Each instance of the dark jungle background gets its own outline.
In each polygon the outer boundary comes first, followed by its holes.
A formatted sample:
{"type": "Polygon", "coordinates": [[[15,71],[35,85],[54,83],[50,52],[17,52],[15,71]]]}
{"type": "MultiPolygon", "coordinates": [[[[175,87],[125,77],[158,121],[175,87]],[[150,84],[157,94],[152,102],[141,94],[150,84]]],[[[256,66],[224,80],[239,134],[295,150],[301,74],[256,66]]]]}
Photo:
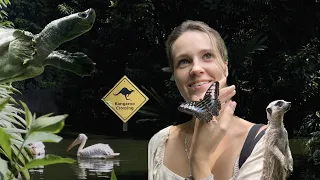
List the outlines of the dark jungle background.
{"type": "MultiPolygon", "coordinates": [[[[94,26],[89,32],[59,47],[70,52],[80,51],[86,53],[96,64],[96,72],[90,77],[81,77],[59,69],[47,67],[44,73],[38,77],[12,84],[23,93],[17,97],[26,102],[31,110],[39,115],[51,112],[58,114],[69,113],[63,132],[89,132],[98,134],[148,139],[158,130],[179,120],[180,115],[175,108],[182,101],[173,81],[170,80],[171,74],[161,70],[168,65],[165,50],[164,43],[171,30],[183,21],[189,19],[203,21],[220,32],[225,41],[229,51],[229,72],[228,83],[237,85],[237,94],[234,100],[238,103],[236,114],[241,117],[256,123],[267,123],[265,108],[272,101],[276,99],[284,99],[292,102],[292,107],[285,117],[285,125],[289,133],[289,138],[306,137],[314,142],[313,150],[310,156],[315,157],[320,157],[319,143],[320,117],[319,113],[320,107],[320,46],[319,36],[320,30],[320,1],[316,0],[303,1],[295,0],[124,0],[114,1],[114,6],[110,7],[111,2],[103,0],[71,0],[67,1],[53,0],[13,0],[9,6],[3,9],[9,14],[1,14],[3,23],[12,22],[13,27],[36,33],[40,32],[44,26],[53,20],[78,11],[83,11],[89,8],[95,9],[97,16],[94,26]],[[101,98],[125,75],[150,98],[146,105],[128,121],[128,132],[122,132],[122,122],[105,104],[101,98]]],[[[314,162],[320,163],[320,159],[314,158],[314,162]]]]}

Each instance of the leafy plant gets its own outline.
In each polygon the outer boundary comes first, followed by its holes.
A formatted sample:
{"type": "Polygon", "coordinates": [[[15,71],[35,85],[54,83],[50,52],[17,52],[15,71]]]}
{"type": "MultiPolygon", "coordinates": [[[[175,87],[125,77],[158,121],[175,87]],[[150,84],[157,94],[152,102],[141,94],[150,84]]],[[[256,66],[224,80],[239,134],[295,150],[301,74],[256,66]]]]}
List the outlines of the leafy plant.
{"type": "Polygon", "coordinates": [[[59,4],[58,7],[59,11],[65,14],[65,15],[69,15],[74,13],[74,9],[69,6],[65,3],[61,3],[63,4],[59,4]]]}
{"type": "Polygon", "coordinates": [[[161,116],[162,114],[163,116],[162,112],[167,110],[165,101],[151,86],[151,90],[147,89],[146,87],[142,86],[142,90],[143,88],[152,98],[154,102],[155,100],[156,105],[152,106],[144,106],[137,112],[142,114],[146,117],[145,118],[138,120],[137,123],[139,123],[149,121],[158,121],[162,119],[161,116]]]}
{"type": "MultiPolygon", "coordinates": [[[[138,112],[138,113],[142,114],[143,118],[139,119],[137,123],[149,122],[153,122],[159,127],[164,127],[177,123],[182,123],[179,121],[184,120],[182,121],[188,120],[186,114],[186,118],[183,118],[183,113],[180,113],[177,109],[178,102],[181,102],[182,100],[181,96],[176,94],[178,93],[170,90],[169,91],[168,93],[160,95],[160,93],[154,90],[156,89],[152,88],[148,89],[146,87],[142,86],[142,90],[143,89],[149,94],[150,100],[150,104],[146,105],[143,106],[138,112]]],[[[166,84],[167,87],[173,86],[173,82],[169,80],[168,80],[166,84]]]]}
{"type": "Polygon", "coordinates": [[[10,5],[10,1],[8,0],[0,0],[0,8],[7,7],[7,5],[10,5]]]}
{"type": "Polygon", "coordinates": [[[294,133],[298,136],[305,136],[309,137],[309,139],[305,141],[305,148],[308,153],[309,157],[309,161],[313,162],[315,166],[316,165],[320,165],[320,150],[319,152],[320,146],[320,111],[315,112],[317,113],[311,113],[306,116],[303,120],[303,122],[299,130],[294,133]]]}
{"type": "Polygon", "coordinates": [[[33,159],[27,144],[39,141],[44,142],[51,142],[58,143],[63,139],[55,134],[60,132],[64,126],[64,121],[68,115],[63,115],[51,116],[52,113],[36,118],[36,115],[31,113],[27,105],[21,101],[18,103],[12,98],[11,94],[19,91],[10,85],[0,85],[0,136],[2,140],[0,142],[0,177],[3,179],[14,179],[23,174],[24,178],[27,180],[31,179],[28,170],[38,166],[41,166],[60,163],[74,163],[75,160],[68,158],[63,158],[55,155],[47,154],[44,158],[38,159],[33,159]]]}
{"type": "Polygon", "coordinates": [[[310,158],[309,159],[309,160],[314,162],[315,165],[320,165],[320,128],[320,111],[317,111],[316,114],[316,119],[313,119],[315,120],[311,122],[312,127],[313,125],[314,130],[311,134],[310,132],[311,137],[306,143],[306,149],[308,150],[310,158]]]}
{"type": "Polygon", "coordinates": [[[13,23],[12,22],[7,20],[8,18],[8,13],[4,10],[2,9],[5,8],[9,5],[11,4],[9,0],[0,0],[0,26],[9,27],[13,27],[13,23]]]}
{"type": "Polygon", "coordinates": [[[113,169],[111,175],[111,180],[117,180],[117,178],[113,169]]]}

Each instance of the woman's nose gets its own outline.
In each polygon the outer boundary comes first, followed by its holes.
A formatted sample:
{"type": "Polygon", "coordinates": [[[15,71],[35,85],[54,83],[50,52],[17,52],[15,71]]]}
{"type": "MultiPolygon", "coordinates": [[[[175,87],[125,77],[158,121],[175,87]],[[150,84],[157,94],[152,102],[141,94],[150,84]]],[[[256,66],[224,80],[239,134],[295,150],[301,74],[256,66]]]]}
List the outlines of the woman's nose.
{"type": "Polygon", "coordinates": [[[199,75],[204,73],[204,69],[201,63],[197,62],[193,62],[193,65],[190,71],[190,75],[199,75]]]}

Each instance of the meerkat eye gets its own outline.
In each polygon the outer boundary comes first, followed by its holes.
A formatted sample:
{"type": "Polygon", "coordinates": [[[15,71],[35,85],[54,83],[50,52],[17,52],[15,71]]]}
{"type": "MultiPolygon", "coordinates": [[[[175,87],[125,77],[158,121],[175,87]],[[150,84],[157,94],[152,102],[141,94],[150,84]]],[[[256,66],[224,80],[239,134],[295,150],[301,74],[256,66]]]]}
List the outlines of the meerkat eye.
{"type": "Polygon", "coordinates": [[[284,104],[283,103],[282,101],[278,101],[275,105],[280,107],[284,104]]]}
{"type": "Polygon", "coordinates": [[[271,115],[272,113],[272,109],[271,108],[267,108],[267,112],[271,115]]]}

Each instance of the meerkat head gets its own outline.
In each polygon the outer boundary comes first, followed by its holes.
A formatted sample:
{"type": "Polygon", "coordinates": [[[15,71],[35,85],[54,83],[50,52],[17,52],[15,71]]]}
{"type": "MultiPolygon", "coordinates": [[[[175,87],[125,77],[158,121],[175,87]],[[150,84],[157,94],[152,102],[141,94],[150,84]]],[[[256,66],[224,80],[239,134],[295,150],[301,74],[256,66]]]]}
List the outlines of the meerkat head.
{"type": "Polygon", "coordinates": [[[273,101],[268,105],[266,109],[267,115],[268,120],[283,120],[283,117],[285,113],[289,110],[291,106],[291,102],[289,102],[282,100],[277,100],[273,101]]]}

